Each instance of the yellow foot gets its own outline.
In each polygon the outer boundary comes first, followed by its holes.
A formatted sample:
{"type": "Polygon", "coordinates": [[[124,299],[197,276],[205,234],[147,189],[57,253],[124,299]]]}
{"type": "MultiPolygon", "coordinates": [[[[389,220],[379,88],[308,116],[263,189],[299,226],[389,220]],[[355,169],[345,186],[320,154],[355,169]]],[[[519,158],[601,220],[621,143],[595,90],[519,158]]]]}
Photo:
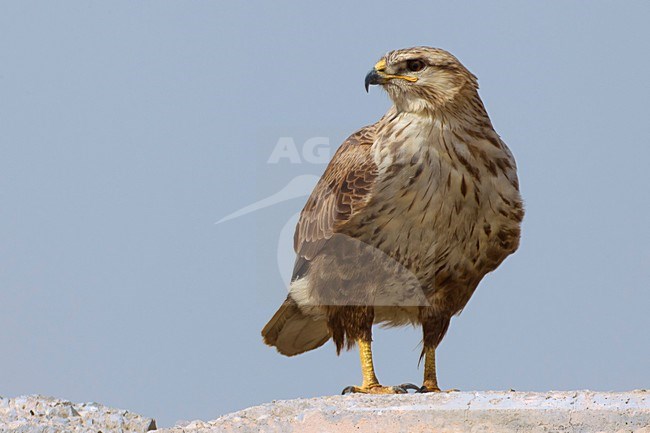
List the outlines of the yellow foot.
{"type": "Polygon", "coordinates": [[[342,394],[343,395],[350,393],[377,394],[404,394],[408,393],[407,389],[414,389],[410,388],[411,384],[404,384],[397,386],[388,386],[376,385],[364,387],[350,386],[343,389],[342,394]]]}

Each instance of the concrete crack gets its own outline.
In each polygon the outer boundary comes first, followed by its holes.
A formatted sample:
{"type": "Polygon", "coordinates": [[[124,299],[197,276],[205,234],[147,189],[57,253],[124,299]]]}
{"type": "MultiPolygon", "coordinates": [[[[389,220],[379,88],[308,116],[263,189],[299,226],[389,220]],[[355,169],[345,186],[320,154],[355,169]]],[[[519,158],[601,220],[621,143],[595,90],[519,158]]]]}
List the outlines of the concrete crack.
{"type": "Polygon", "coordinates": [[[469,414],[471,409],[471,405],[474,400],[478,397],[478,393],[474,393],[473,397],[467,402],[467,406],[464,412],[464,423],[467,425],[469,422],[469,414]]]}

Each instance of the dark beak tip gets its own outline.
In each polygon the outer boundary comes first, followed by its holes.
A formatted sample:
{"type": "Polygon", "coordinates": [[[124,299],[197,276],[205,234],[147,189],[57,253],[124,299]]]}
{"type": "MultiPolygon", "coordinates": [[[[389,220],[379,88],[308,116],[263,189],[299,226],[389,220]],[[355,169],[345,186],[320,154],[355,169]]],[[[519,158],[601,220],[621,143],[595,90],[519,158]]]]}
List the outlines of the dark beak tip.
{"type": "Polygon", "coordinates": [[[379,78],[380,78],[376,70],[372,69],[366,76],[364,82],[364,84],[366,92],[370,91],[369,90],[369,86],[372,85],[379,84],[379,78]]]}

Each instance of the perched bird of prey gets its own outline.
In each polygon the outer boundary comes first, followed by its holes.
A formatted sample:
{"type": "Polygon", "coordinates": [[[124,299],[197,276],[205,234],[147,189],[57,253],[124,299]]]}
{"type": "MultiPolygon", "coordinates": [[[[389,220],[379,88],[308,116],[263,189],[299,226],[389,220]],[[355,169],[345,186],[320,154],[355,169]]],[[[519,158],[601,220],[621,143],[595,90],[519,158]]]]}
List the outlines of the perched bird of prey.
{"type": "Polygon", "coordinates": [[[422,393],[440,391],[436,377],[435,350],[447,331],[451,318],[462,310],[484,276],[495,269],[518,248],[521,222],[524,214],[513,155],[495,131],[479,96],[477,78],[448,52],[436,48],[416,47],[388,52],[365,77],[365,86],[381,85],[394,104],[379,121],[352,134],[337,151],[304,207],[295,232],[294,244],[297,257],[287,298],[262,331],[263,341],[289,357],[317,348],[332,338],[338,351],[358,344],[363,378],[361,386],[348,387],[343,391],[377,394],[406,392],[410,387],[422,393]],[[421,388],[413,385],[382,386],[375,375],[371,349],[373,323],[388,326],[421,325],[423,333],[424,380],[421,388]]]}

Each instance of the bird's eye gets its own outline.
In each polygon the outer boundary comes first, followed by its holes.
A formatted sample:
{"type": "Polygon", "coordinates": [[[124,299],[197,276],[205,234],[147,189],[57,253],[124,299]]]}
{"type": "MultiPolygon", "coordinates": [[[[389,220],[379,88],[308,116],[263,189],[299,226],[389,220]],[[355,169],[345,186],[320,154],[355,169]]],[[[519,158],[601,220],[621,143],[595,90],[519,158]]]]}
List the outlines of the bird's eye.
{"type": "Polygon", "coordinates": [[[425,63],[421,60],[417,59],[413,60],[409,60],[406,65],[408,70],[412,72],[416,72],[420,71],[425,67],[425,63]]]}

